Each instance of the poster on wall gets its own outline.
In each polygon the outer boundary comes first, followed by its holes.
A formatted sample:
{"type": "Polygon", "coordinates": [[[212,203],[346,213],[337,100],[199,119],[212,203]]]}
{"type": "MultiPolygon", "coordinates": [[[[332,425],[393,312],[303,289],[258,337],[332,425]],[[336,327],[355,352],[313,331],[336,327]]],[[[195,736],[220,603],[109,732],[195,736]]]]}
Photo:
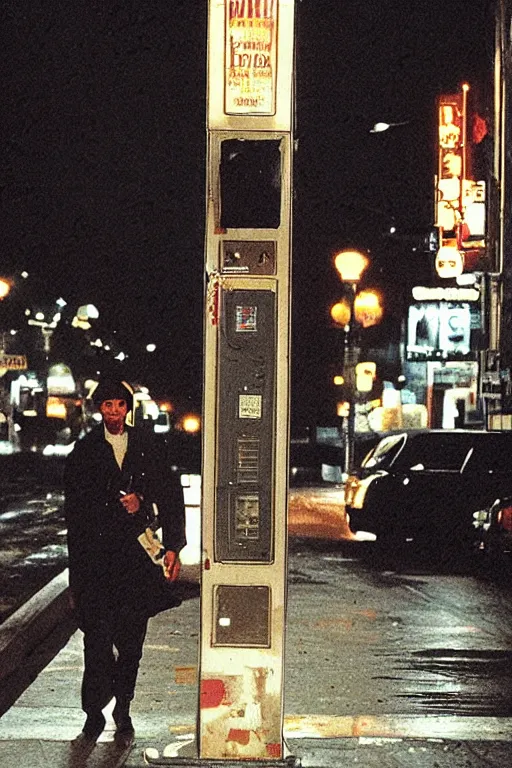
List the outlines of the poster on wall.
{"type": "Polygon", "coordinates": [[[230,0],[226,5],[225,60],[225,114],[275,115],[277,63],[277,24],[278,0],[230,0]]]}
{"type": "Polygon", "coordinates": [[[409,359],[414,357],[423,359],[459,357],[469,355],[472,349],[471,338],[472,331],[479,325],[479,316],[474,316],[474,312],[480,313],[467,302],[450,302],[421,302],[411,305],[409,309],[408,322],[407,352],[409,359]]]}

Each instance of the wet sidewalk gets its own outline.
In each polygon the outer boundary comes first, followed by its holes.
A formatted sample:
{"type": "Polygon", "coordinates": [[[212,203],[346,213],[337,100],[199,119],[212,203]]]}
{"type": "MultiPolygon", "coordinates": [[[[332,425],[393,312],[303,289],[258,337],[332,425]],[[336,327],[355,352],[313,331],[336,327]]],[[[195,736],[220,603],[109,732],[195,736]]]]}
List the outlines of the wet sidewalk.
{"type": "MultiPolygon", "coordinates": [[[[359,713],[341,714],[335,710],[314,665],[329,659],[330,676],[340,679],[346,674],[343,650],[336,635],[332,635],[329,647],[319,648],[316,626],[325,618],[326,604],[333,597],[326,593],[324,600],[312,600],[303,583],[290,583],[287,622],[290,628],[286,657],[285,715],[284,732],[286,748],[304,768],[341,768],[354,765],[375,768],[468,768],[487,766],[502,768],[512,765],[512,724],[509,718],[479,717],[372,715],[359,713]],[[316,655],[304,656],[304,647],[313,649],[316,655]]],[[[199,625],[198,585],[191,582],[188,599],[180,607],[151,620],[133,709],[136,741],[126,761],[127,768],[141,768],[144,748],[155,747],[161,755],[166,747],[171,754],[194,755],[197,699],[197,664],[199,625]]],[[[109,763],[107,744],[113,740],[114,726],[110,716],[98,748],[86,759],[79,759],[70,748],[71,741],[80,731],[84,720],[80,705],[80,687],[82,671],[82,636],[77,630],[57,655],[0,720],[0,768],[92,768],[115,764],[114,757],[109,763]]]]}

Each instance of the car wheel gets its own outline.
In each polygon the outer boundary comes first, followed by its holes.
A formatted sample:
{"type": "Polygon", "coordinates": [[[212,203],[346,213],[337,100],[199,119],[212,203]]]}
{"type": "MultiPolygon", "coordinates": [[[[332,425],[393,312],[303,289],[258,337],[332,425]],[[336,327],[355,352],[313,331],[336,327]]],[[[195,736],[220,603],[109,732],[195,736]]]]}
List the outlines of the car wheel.
{"type": "Polygon", "coordinates": [[[380,560],[392,561],[393,562],[402,559],[405,553],[405,541],[400,537],[393,533],[386,532],[379,535],[375,543],[376,552],[380,560]]]}
{"type": "Polygon", "coordinates": [[[474,533],[465,529],[461,530],[454,529],[453,534],[448,539],[444,538],[439,541],[439,557],[447,568],[458,573],[464,573],[471,572],[475,569],[477,562],[476,554],[477,544],[475,540],[474,533]]]}
{"type": "Polygon", "coordinates": [[[485,564],[487,573],[494,579],[500,581],[509,581],[512,577],[512,560],[511,553],[504,551],[499,541],[492,541],[488,542],[484,552],[485,564]]]}

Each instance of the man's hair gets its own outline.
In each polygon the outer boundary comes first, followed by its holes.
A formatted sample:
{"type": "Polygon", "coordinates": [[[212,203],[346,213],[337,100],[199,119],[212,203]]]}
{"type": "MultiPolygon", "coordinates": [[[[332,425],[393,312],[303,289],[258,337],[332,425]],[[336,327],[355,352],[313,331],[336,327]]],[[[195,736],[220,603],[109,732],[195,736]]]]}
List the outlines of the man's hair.
{"type": "Polygon", "coordinates": [[[115,379],[107,378],[102,378],[98,383],[94,390],[90,394],[95,405],[98,409],[103,401],[116,399],[127,401],[128,411],[133,410],[133,388],[127,382],[115,379]]]}

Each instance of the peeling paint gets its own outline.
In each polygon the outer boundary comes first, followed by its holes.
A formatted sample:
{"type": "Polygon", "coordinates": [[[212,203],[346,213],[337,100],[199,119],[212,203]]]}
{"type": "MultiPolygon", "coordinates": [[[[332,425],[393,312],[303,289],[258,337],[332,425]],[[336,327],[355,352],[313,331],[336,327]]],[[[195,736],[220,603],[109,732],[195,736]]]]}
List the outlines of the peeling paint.
{"type": "Polygon", "coordinates": [[[175,683],[179,685],[195,685],[197,681],[197,666],[196,665],[192,666],[181,666],[175,667],[175,683]]]}
{"type": "Polygon", "coordinates": [[[245,667],[242,674],[201,680],[201,702],[202,714],[201,749],[210,756],[221,758],[245,757],[250,758],[259,757],[264,758],[280,756],[281,752],[280,713],[280,696],[270,691],[267,682],[274,672],[266,667],[245,667]]]}

